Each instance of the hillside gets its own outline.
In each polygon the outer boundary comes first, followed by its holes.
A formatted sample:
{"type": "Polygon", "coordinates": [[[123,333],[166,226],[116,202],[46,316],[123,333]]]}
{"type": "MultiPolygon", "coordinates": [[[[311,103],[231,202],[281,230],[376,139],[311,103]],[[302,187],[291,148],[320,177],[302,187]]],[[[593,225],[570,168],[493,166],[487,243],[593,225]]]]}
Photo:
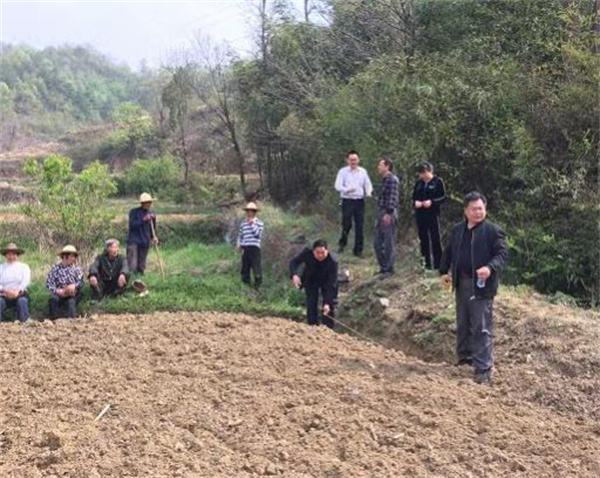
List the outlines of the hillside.
{"type": "Polygon", "coordinates": [[[417,477],[472,478],[527,477],[596,478],[600,467],[599,423],[583,413],[574,418],[533,403],[516,394],[474,385],[465,375],[444,363],[427,363],[405,355],[326,330],[273,318],[252,318],[240,314],[162,314],[146,316],[101,316],[75,322],[45,323],[24,329],[11,325],[2,327],[0,361],[9,364],[0,381],[2,413],[0,474],[14,478],[55,477],[235,477],[270,476],[301,477],[417,477]],[[108,403],[111,407],[101,419],[93,420],[108,403]]]}

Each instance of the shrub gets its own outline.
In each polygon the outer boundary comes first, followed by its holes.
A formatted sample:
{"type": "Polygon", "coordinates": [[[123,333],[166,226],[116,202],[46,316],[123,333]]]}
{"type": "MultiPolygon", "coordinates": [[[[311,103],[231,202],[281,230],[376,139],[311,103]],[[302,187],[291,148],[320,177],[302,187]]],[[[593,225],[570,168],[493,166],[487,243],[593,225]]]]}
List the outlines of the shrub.
{"type": "Polygon", "coordinates": [[[53,247],[72,242],[85,253],[90,252],[104,237],[106,229],[116,214],[105,204],[105,200],[116,192],[116,186],[106,166],[97,161],[93,162],[78,174],[74,173],[71,159],[58,155],[51,155],[41,163],[35,159],[29,159],[24,166],[24,172],[35,181],[37,201],[22,207],[22,212],[35,221],[37,227],[44,232],[42,239],[46,239],[53,247]]]}
{"type": "Polygon", "coordinates": [[[175,199],[177,189],[181,188],[182,176],[182,172],[180,167],[174,159],[169,157],[149,159],[138,159],[133,162],[130,168],[127,169],[123,178],[123,184],[124,192],[128,194],[140,194],[145,191],[163,198],[175,199]]]}

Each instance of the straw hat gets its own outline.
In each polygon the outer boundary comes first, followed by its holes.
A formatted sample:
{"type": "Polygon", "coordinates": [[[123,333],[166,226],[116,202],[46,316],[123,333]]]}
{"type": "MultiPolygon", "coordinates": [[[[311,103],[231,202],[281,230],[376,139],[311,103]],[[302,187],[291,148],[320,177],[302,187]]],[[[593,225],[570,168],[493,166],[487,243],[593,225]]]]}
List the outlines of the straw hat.
{"type": "Polygon", "coordinates": [[[139,202],[142,203],[152,202],[155,201],[155,198],[151,198],[153,197],[148,193],[142,193],[139,198],[139,202]]]}
{"type": "Polygon", "coordinates": [[[245,211],[251,210],[252,211],[257,211],[259,210],[255,202],[250,202],[242,209],[245,211]]]}
{"type": "Polygon", "coordinates": [[[0,250],[1,255],[5,255],[9,252],[13,252],[17,254],[18,255],[24,254],[24,250],[16,245],[15,243],[10,243],[4,247],[0,250]]]}
{"type": "Polygon", "coordinates": [[[61,256],[69,254],[74,254],[78,257],[79,253],[75,246],[71,245],[66,245],[61,251],[59,255],[61,256]]]}

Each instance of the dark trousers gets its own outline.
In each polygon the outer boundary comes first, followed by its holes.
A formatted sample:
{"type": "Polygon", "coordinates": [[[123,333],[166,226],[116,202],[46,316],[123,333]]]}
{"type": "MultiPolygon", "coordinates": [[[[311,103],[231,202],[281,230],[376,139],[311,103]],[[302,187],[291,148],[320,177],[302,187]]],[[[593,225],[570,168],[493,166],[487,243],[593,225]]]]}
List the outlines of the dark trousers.
{"type": "Polygon", "coordinates": [[[123,294],[125,291],[125,287],[119,287],[118,284],[118,277],[110,281],[105,281],[99,278],[98,279],[98,287],[91,287],[91,295],[93,300],[99,300],[107,296],[117,296],[123,294]]]}
{"type": "Polygon", "coordinates": [[[4,297],[0,296],[0,321],[6,321],[6,311],[11,308],[15,308],[15,318],[21,322],[24,322],[29,319],[29,298],[25,295],[17,298],[18,299],[9,300],[4,297]]]}
{"type": "Polygon", "coordinates": [[[432,255],[433,257],[433,269],[439,269],[442,252],[439,225],[439,216],[434,213],[421,213],[417,212],[415,216],[419,235],[421,253],[425,260],[425,265],[427,269],[432,269],[432,255]]]}
{"type": "Polygon", "coordinates": [[[374,244],[377,259],[381,273],[393,273],[396,251],[395,252],[396,234],[396,221],[394,217],[390,225],[384,225],[382,221],[383,213],[379,213],[376,225],[374,244]]]}
{"type": "Polygon", "coordinates": [[[251,284],[251,271],[254,277],[254,286],[258,288],[262,283],[262,257],[261,248],[256,246],[244,246],[242,249],[242,260],[241,274],[243,282],[249,285],[251,284]]]}
{"type": "Polygon", "coordinates": [[[458,283],[456,294],[457,333],[457,353],[458,359],[471,359],[476,370],[483,371],[491,369],[493,362],[493,343],[492,339],[493,325],[493,299],[475,298],[473,292],[475,286],[472,279],[467,277],[460,277],[458,283]]]}
{"type": "Polygon", "coordinates": [[[133,273],[137,272],[143,275],[146,268],[149,245],[147,246],[135,244],[127,244],[127,258],[129,270],[133,273]]]}
{"type": "Polygon", "coordinates": [[[56,295],[52,295],[49,305],[50,317],[51,319],[55,319],[59,318],[61,309],[66,310],[66,318],[75,318],[77,313],[77,305],[81,299],[81,295],[79,292],[73,297],[60,297],[56,295]]]}
{"type": "Polygon", "coordinates": [[[341,249],[346,247],[350,231],[352,227],[352,223],[354,220],[355,234],[355,239],[353,252],[358,255],[362,253],[363,249],[363,241],[364,218],[365,204],[364,199],[342,199],[342,230],[339,245],[341,249]]]}
{"type": "Polygon", "coordinates": [[[330,317],[326,317],[320,313],[319,302],[319,295],[324,293],[320,286],[309,286],[305,287],[307,308],[307,320],[309,325],[317,325],[322,324],[330,328],[334,328],[335,307],[333,304],[329,313],[330,317]]]}

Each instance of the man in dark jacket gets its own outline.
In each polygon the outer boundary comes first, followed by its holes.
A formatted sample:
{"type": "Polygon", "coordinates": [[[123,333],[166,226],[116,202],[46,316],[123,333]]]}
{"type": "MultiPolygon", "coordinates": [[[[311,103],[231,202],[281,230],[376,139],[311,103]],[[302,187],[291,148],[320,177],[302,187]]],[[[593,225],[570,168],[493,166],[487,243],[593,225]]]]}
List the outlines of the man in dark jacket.
{"type": "Polygon", "coordinates": [[[379,274],[382,279],[394,273],[396,237],[397,211],[400,193],[400,180],[397,176],[393,174],[393,162],[388,158],[383,157],[378,160],[377,165],[377,170],[382,179],[377,194],[377,216],[374,242],[375,252],[379,267],[379,274]]]}
{"type": "Polygon", "coordinates": [[[432,270],[432,254],[433,256],[433,269],[439,269],[442,252],[439,227],[439,222],[440,206],[446,199],[444,182],[438,177],[434,175],[433,164],[426,162],[417,165],[417,170],[419,175],[419,179],[414,186],[412,199],[419,236],[421,253],[425,261],[425,267],[432,270]]]}
{"type": "Polygon", "coordinates": [[[156,234],[156,215],[151,209],[153,199],[149,193],[143,193],[140,197],[140,207],[132,209],[129,213],[129,227],[127,241],[127,258],[129,270],[133,273],[144,274],[146,266],[148,251],[151,244],[159,243],[156,234]]]}
{"type": "Polygon", "coordinates": [[[486,199],[480,192],[471,192],[465,196],[464,201],[466,220],[454,226],[448,244],[444,251],[439,271],[445,284],[452,284],[456,294],[457,332],[457,345],[458,365],[473,365],[475,372],[475,381],[479,383],[489,383],[493,361],[492,353],[493,301],[498,289],[500,275],[508,259],[508,251],[504,232],[499,226],[486,221],[486,199]]]}
{"type": "Polygon", "coordinates": [[[114,296],[122,294],[125,290],[129,275],[129,271],[127,262],[123,256],[119,254],[119,241],[115,239],[108,239],[105,244],[105,250],[101,255],[97,256],[93,264],[90,266],[88,278],[91,286],[92,296],[93,300],[99,300],[106,296],[114,296]]]}
{"type": "Polygon", "coordinates": [[[307,300],[307,317],[309,325],[319,325],[319,292],[322,297],[322,323],[328,327],[333,328],[338,291],[337,277],[338,273],[338,265],[337,258],[329,252],[327,243],[323,240],[317,240],[311,248],[306,248],[290,262],[289,268],[292,282],[295,287],[305,289],[307,300]]]}

